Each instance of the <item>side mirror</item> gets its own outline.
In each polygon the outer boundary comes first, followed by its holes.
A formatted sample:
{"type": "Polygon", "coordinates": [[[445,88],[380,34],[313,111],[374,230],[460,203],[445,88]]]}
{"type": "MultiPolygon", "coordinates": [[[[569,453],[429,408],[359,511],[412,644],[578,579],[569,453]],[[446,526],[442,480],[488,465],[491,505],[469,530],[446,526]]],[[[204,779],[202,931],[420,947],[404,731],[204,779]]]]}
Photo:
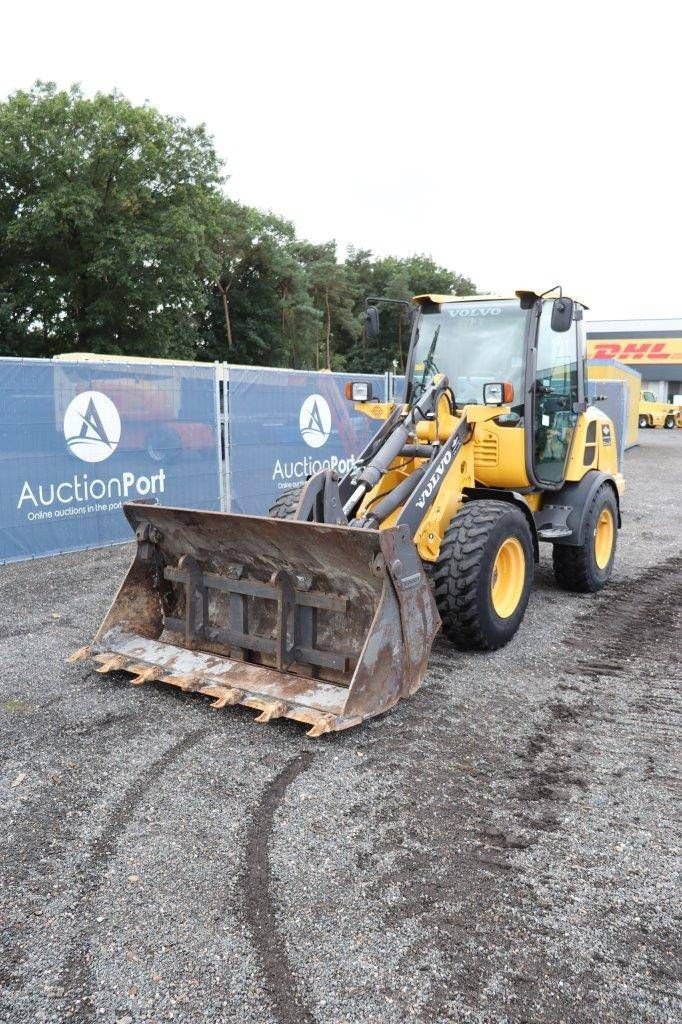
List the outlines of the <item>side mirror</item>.
{"type": "Polygon", "coordinates": [[[364,333],[366,338],[375,338],[379,336],[380,330],[380,320],[378,308],[370,305],[366,307],[364,318],[364,333]]]}
{"type": "Polygon", "coordinates": [[[554,300],[552,309],[551,320],[551,329],[555,332],[565,332],[570,329],[574,313],[574,304],[572,299],[561,297],[554,300]]]}

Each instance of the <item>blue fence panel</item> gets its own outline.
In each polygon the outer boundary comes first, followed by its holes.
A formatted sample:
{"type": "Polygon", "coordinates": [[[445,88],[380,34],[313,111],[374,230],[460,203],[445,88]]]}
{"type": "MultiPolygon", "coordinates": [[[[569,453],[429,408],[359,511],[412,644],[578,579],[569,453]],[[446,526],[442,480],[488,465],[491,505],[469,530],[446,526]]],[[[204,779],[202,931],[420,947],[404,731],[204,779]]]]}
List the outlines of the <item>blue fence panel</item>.
{"type": "Polygon", "coordinates": [[[131,539],[131,532],[120,508],[122,500],[155,499],[163,504],[219,510],[221,505],[219,416],[215,368],[178,364],[128,364],[109,362],[70,362],[0,358],[0,562],[100,546],[131,539]]]}
{"type": "Polygon", "coordinates": [[[406,377],[403,375],[390,374],[390,395],[389,400],[392,401],[399,402],[404,400],[406,388],[406,377]]]}
{"type": "Polygon", "coordinates": [[[229,485],[230,511],[264,515],[281,491],[303,484],[308,476],[323,468],[334,468],[342,474],[349,468],[381,424],[355,411],[353,403],[345,398],[344,390],[347,380],[366,380],[372,382],[373,392],[380,402],[384,400],[385,376],[355,375],[229,367],[227,384],[229,485]]]}

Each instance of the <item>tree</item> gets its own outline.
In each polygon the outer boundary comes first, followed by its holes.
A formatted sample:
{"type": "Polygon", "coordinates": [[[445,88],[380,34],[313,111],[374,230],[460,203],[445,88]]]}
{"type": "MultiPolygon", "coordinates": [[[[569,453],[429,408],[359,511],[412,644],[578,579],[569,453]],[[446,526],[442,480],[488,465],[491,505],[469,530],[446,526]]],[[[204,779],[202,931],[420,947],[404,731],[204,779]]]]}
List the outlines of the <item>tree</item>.
{"type": "Polygon", "coordinates": [[[216,255],[219,271],[202,334],[202,358],[228,359],[236,363],[308,367],[313,364],[314,334],[319,325],[320,317],[310,301],[307,273],[296,255],[295,227],[288,221],[228,199],[224,201],[221,213],[221,229],[216,242],[216,255]]]}
{"type": "MultiPolygon", "coordinates": [[[[437,264],[429,256],[417,255],[405,258],[389,257],[375,259],[369,250],[348,250],[345,267],[350,289],[354,296],[353,311],[359,323],[362,315],[365,297],[378,296],[407,301],[417,294],[432,293],[466,295],[475,293],[475,286],[469,279],[437,264]]],[[[370,340],[358,335],[347,335],[343,342],[346,364],[357,371],[380,373],[391,367],[395,361],[398,372],[404,371],[409,341],[409,322],[405,308],[398,305],[388,304],[381,306],[381,332],[379,338],[370,340]]]]}
{"type": "Polygon", "coordinates": [[[333,339],[337,331],[341,333],[359,334],[359,324],[354,317],[353,304],[354,296],[343,265],[337,262],[335,241],[320,244],[300,242],[295,246],[295,253],[307,276],[309,291],[314,305],[322,315],[322,332],[315,349],[315,368],[343,369],[343,357],[333,352],[333,339]]]}
{"type": "Polygon", "coordinates": [[[214,245],[222,202],[220,164],[204,127],[188,127],[181,119],[164,116],[150,106],[134,106],[117,93],[86,99],[77,87],[58,92],[53,84],[38,83],[30,92],[16,92],[0,108],[0,354],[49,354],[80,349],[97,352],[193,357],[196,351],[197,322],[206,304],[205,279],[215,279],[217,270],[214,245]]]}
{"type": "Polygon", "coordinates": [[[334,241],[317,244],[298,239],[293,223],[225,196],[220,164],[204,128],[189,126],[146,105],[137,108],[117,93],[85,98],[77,87],[59,92],[53,84],[37,83],[31,91],[16,93],[0,106],[0,355],[49,355],[77,350],[167,357],[229,360],[234,363],[382,372],[395,362],[403,370],[408,346],[409,319],[399,305],[383,306],[381,337],[370,341],[362,337],[363,298],[372,294],[406,300],[419,291],[473,293],[473,283],[424,256],[374,258],[369,250],[349,250],[346,260],[339,262],[334,241]]]}

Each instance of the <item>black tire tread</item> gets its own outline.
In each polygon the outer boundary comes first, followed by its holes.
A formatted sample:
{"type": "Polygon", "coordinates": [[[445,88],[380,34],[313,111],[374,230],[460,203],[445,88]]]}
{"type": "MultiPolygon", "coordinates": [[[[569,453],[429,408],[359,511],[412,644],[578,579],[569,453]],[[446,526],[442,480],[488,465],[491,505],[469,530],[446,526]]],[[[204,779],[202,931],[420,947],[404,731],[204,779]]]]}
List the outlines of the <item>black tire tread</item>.
{"type": "Polygon", "coordinates": [[[290,519],[294,518],[298,504],[301,492],[301,488],[291,488],[280,493],[268,512],[269,517],[283,519],[290,519]]]}
{"type": "MultiPolygon", "coordinates": [[[[553,549],[553,567],[555,578],[561,588],[569,591],[581,593],[592,593],[598,591],[604,584],[595,580],[590,570],[591,544],[591,534],[582,546],[573,546],[554,544],[553,549]]],[[[587,517],[588,524],[592,522],[593,513],[596,506],[603,504],[605,490],[612,494],[612,490],[608,484],[603,484],[596,492],[591,502],[587,517]]]]}

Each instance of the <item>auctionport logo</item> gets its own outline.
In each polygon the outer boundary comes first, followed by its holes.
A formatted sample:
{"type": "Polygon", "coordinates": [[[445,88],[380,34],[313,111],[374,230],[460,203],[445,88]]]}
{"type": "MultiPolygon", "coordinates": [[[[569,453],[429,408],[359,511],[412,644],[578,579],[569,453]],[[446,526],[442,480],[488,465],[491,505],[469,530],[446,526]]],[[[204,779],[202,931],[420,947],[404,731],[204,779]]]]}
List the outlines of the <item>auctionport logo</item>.
{"type": "Polygon", "coordinates": [[[327,442],[331,433],[332,416],[330,408],[325,398],[318,394],[313,394],[304,400],[300,410],[299,421],[300,432],[307,445],[313,448],[319,448],[327,442]]]}
{"type": "Polygon", "coordinates": [[[121,420],[117,409],[112,400],[103,393],[95,391],[87,391],[79,394],[70,403],[65,413],[63,426],[64,434],[69,450],[80,460],[90,463],[97,463],[105,460],[114,452],[120,440],[121,432],[121,420]]]}
{"type": "MultiPolygon", "coordinates": [[[[161,467],[153,475],[139,474],[126,469],[116,476],[105,475],[101,478],[93,478],[86,473],[74,473],[69,478],[49,481],[24,481],[17,503],[17,510],[24,510],[29,521],[54,519],[118,511],[123,501],[141,499],[164,494],[166,481],[165,470],[161,467]]],[[[64,415],[63,430],[68,448],[77,458],[86,463],[98,463],[107,459],[116,449],[121,439],[121,420],[114,402],[101,392],[87,391],[79,394],[70,403],[64,415]]]]}

